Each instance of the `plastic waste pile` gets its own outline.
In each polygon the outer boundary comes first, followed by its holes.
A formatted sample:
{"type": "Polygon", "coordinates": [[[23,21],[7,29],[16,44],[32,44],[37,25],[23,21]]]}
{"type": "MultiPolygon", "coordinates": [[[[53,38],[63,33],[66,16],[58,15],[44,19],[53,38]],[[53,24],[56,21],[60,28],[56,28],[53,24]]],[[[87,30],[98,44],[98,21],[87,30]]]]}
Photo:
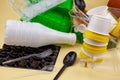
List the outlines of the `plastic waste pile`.
{"type": "Polygon", "coordinates": [[[77,41],[82,44],[82,47],[80,53],[80,62],[82,66],[86,67],[90,66],[95,67],[96,64],[100,64],[104,59],[103,55],[107,53],[108,49],[116,48],[117,47],[118,39],[120,36],[119,32],[120,30],[120,15],[118,15],[120,9],[109,5],[108,3],[108,6],[100,6],[87,11],[85,1],[83,0],[33,0],[8,0],[9,4],[21,17],[21,21],[15,21],[7,22],[6,27],[7,25],[5,37],[5,42],[6,44],[15,45],[29,46],[36,47],[45,45],[50,44],[54,44],[58,43],[63,44],[70,44],[74,45],[77,41]],[[16,34],[12,34],[11,31],[15,31],[17,33],[16,34]],[[12,40],[13,35],[14,35],[15,41],[12,40]],[[27,42],[27,38],[29,38],[28,44],[27,42]],[[13,28],[13,26],[15,27],[17,28],[13,28]],[[19,38],[16,36],[20,36],[19,38]],[[28,37],[26,36],[31,35],[28,37]],[[24,35],[21,34],[25,33],[24,34],[24,35]],[[39,38],[38,39],[38,40],[35,39],[39,38]],[[73,33],[68,33],[71,32],[73,33]],[[18,41],[16,40],[19,39],[18,41]],[[47,42],[42,42],[45,41],[47,42]]]}

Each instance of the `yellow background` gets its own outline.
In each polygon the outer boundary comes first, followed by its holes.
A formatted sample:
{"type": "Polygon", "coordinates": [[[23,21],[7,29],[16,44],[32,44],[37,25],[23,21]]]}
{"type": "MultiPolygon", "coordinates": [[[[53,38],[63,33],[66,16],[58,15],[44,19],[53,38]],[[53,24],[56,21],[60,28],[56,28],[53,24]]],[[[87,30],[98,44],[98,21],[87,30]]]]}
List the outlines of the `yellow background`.
{"type": "MultiPolygon", "coordinates": [[[[79,55],[81,45],[77,43],[76,45],[72,46],[66,45],[62,45],[62,49],[61,49],[53,71],[51,72],[50,72],[35,70],[20,69],[16,68],[0,67],[0,80],[53,80],[54,77],[63,65],[63,63],[62,61],[65,55],[70,51],[74,51],[79,55]]],[[[73,65],[75,66],[72,66],[66,69],[62,75],[60,76],[59,80],[120,80],[120,73],[116,73],[108,72],[100,70],[101,71],[97,70],[94,70],[90,68],[84,68],[80,67],[79,58],[80,57],[78,57],[75,64],[73,65]]],[[[17,15],[16,14],[8,5],[6,1],[7,0],[0,0],[1,1],[0,4],[0,47],[2,47],[4,36],[3,38],[5,28],[5,24],[6,20],[11,19],[15,20],[19,20],[19,16],[17,15]]],[[[94,7],[102,5],[106,5],[108,1],[109,0],[85,0],[87,5],[87,9],[90,9],[94,7]]]]}

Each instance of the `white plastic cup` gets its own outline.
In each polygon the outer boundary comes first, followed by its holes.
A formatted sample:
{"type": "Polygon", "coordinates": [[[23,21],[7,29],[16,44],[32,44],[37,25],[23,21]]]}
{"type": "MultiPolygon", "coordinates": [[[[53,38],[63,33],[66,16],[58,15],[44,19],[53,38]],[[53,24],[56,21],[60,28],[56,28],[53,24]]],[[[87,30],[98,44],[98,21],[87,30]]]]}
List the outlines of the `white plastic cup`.
{"type": "Polygon", "coordinates": [[[6,23],[6,28],[5,32],[4,43],[9,45],[24,46],[37,47],[53,44],[65,44],[74,45],[76,42],[76,35],[73,33],[66,33],[54,30],[47,27],[38,23],[23,22],[19,21],[9,20],[6,23]]]}
{"type": "Polygon", "coordinates": [[[101,42],[100,42],[86,38],[84,38],[84,42],[86,42],[88,44],[95,46],[107,46],[108,44],[109,43],[101,42]]]}
{"type": "Polygon", "coordinates": [[[101,16],[97,15],[93,15],[91,19],[89,25],[88,23],[88,28],[87,29],[93,32],[103,35],[109,35],[109,33],[111,30],[111,20],[108,18],[101,16]]]}
{"type": "Polygon", "coordinates": [[[110,12],[108,12],[108,14],[104,17],[111,19],[111,28],[110,32],[115,28],[118,23],[116,19],[114,18],[110,12]]]}
{"type": "Polygon", "coordinates": [[[99,15],[106,15],[107,14],[106,10],[107,12],[108,8],[107,6],[100,6],[93,8],[88,11],[87,14],[90,15],[96,15],[94,14],[99,15]]]}
{"type": "Polygon", "coordinates": [[[107,11],[108,7],[106,6],[98,6],[100,7],[96,7],[91,9],[86,13],[88,14],[90,18],[94,15],[98,15],[105,16],[108,14],[108,9],[107,11]]]}
{"type": "Polygon", "coordinates": [[[98,6],[100,7],[96,7],[94,8],[89,10],[87,13],[87,15],[88,13],[90,20],[93,15],[98,15],[103,16],[107,18],[111,19],[111,32],[117,24],[117,22],[110,12],[109,11],[107,6],[98,6]]]}

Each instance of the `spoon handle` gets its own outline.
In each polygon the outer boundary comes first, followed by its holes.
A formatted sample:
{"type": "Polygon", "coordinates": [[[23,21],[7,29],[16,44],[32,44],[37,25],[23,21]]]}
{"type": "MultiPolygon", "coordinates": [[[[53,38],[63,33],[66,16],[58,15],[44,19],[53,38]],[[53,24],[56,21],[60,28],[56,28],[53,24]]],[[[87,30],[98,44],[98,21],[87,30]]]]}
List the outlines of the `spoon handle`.
{"type": "Polygon", "coordinates": [[[61,75],[66,68],[68,66],[64,65],[57,74],[54,78],[53,80],[57,80],[61,75]]]}

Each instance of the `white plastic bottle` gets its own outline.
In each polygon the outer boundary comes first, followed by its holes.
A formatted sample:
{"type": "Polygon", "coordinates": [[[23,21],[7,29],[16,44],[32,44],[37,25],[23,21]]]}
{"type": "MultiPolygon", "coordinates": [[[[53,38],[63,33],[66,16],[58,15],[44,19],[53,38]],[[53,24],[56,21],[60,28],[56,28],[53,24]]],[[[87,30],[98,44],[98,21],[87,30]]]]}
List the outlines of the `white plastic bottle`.
{"type": "Polygon", "coordinates": [[[51,44],[67,44],[74,45],[76,42],[76,35],[73,33],[66,33],[54,30],[47,27],[38,23],[23,22],[19,21],[12,20],[8,20],[6,23],[6,27],[5,34],[4,43],[9,45],[24,46],[38,47],[51,44]]]}

